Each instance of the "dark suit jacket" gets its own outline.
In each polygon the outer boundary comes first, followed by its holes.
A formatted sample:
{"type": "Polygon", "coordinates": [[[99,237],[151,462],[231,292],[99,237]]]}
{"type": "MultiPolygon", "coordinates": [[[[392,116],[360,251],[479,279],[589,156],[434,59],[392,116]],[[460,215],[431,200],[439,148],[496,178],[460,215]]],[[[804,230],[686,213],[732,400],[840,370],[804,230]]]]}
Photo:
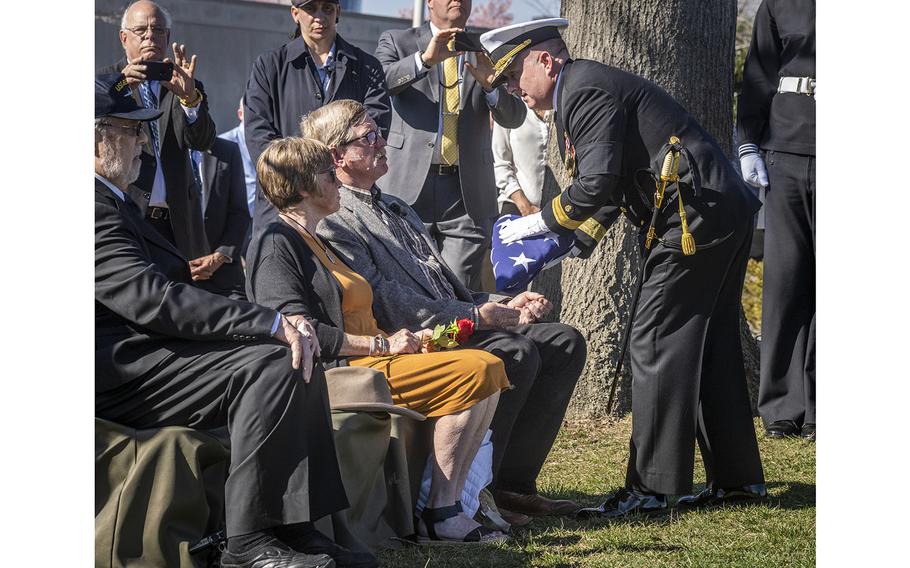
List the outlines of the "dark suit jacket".
{"type": "Polygon", "coordinates": [[[196,283],[205,289],[240,299],[245,297],[245,286],[241,258],[241,248],[251,221],[247,204],[243,165],[239,147],[236,143],[216,137],[210,151],[203,154],[203,193],[205,197],[205,230],[212,252],[219,252],[231,258],[234,262],[222,264],[210,280],[196,283]]]}
{"type": "Polygon", "coordinates": [[[135,206],[124,202],[102,183],[96,180],[95,189],[95,349],[96,393],[108,391],[142,377],[164,361],[179,356],[181,347],[193,340],[250,342],[270,339],[276,311],[245,302],[235,301],[208,293],[192,286],[187,260],[150,225],[143,219],[135,206]]]}
{"type": "MultiPolygon", "coordinates": [[[[678,103],[656,84],[622,70],[589,60],[569,60],[562,71],[558,87],[555,121],[559,150],[565,159],[565,134],[575,150],[578,172],[571,185],[550,203],[542,205],[542,214],[547,226],[554,230],[576,229],[579,223],[595,215],[609,225],[618,216],[620,206],[632,211],[636,203],[653,203],[654,181],[641,176],[646,169],[659,174],[669,138],[677,135],[692,160],[681,159],[679,171],[688,223],[698,246],[710,245],[727,236],[750,219],[760,205],[711,135],[678,103]]],[[[671,246],[680,242],[681,231],[678,210],[678,193],[674,187],[667,192],[657,229],[671,246]]],[[[649,213],[637,217],[632,221],[645,230],[651,218],[649,213]]]]}
{"type": "MultiPolygon", "coordinates": [[[[427,177],[434,152],[439,125],[439,82],[442,71],[439,64],[419,75],[415,74],[414,54],[419,50],[425,50],[432,36],[428,22],[421,27],[383,32],[375,54],[383,66],[392,101],[393,114],[386,147],[389,169],[378,184],[387,192],[411,204],[415,202],[427,177]]],[[[494,178],[490,120],[491,111],[482,88],[469,72],[465,69],[461,89],[458,131],[461,192],[467,213],[476,222],[497,216],[497,191],[494,178]]],[[[517,128],[525,120],[526,106],[500,86],[497,105],[492,111],[493,120],[507,128],[517,128]]],[[[474,55],[469,53],[466,57],[473,62],[474,55]]]]}
{"type": "MultiPolygon", "coordinates": [[[[314,326],[321,351],[321,360],[326,368],[348,365],[345,359],[340,359],[338,354],[344,338],[344,324],[341,304],[342,300],[342,290],[336,279],[322,264],[296,230],[279,219],[271,223],[254,235],[248,251],[247,297],[253,302],[276,310],[286,315],[304,315],[314,326]]],[[[341,258],[334,249],[330,248],[337,257],[341,258]]]]}
{"type": "MultiPolygon", "coordinates": [[[[381,67],[376,58],[336,36],[335,69],[329,92],[323,95],[321,85],[317,82],[315,65],[302,38],[297,38],[275,50],[264,53],[254,62],[244,98],[244,128],[248,151],[254,165],[269,142],[275,139],[300,135],[299,122],[303,116],[329,102],[344,99],[356,100],[364,104],[384,135],[388,132],[390,104],[381,67]]],[[[259,188],[253,217],[256,230],[276,219],[277,212],[259,188]]]]}
{"type": "MultiPolygon", "coordinates": [[[[196,86],[204,96],[198,108],[197,120],[188,125],[178,98],[162,85],[160,92],[159,108],[164,112],[158,120],[158,128],[161,139],[160,159],[167,192],[166,201],[169,207],[171,223],[177,248],[190,260],[210,253],[206,238],[198,191],[193,175],[189,153],[191,149],[203,151],[208,150],[216,135],[215,125],[209,114],[207,99],[202,82],[196,80],[196,86]]],[[[142,153],[142,167],[139,178],[128,188],[128,192],[144,214],[149,204],[156,169],[150,129],[146,128],[149,143],[142,153]]],[[[109,67],[99,70],[98,74],[120,72],[126,65],[126,61],[122,60],[109,67]]]]}

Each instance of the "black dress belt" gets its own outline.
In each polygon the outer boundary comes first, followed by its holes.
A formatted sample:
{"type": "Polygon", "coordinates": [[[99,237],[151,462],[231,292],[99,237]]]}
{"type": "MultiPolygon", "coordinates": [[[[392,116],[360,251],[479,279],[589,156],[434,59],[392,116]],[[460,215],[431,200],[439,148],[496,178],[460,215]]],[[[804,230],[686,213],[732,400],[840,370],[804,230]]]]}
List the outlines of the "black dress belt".
{"type": "Polygon", "coordinates": [[[170,217],[169,209],[160,207],[153,207],[151,206],[147,208],[146,216],[148,219],[159,220],[166,220],[170,217]]]}
{"type": "Polygon", "coordinates": [[[450,176],[458,174],[459,168],[457,165],[431,164],[430,172],[440,176],[450,176]]]}

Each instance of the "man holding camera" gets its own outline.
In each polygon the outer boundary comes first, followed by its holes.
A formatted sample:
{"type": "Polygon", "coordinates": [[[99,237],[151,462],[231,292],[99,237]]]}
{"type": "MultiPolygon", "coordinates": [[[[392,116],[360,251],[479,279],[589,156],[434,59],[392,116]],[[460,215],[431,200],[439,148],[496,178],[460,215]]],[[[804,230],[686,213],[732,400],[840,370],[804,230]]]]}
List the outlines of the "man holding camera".
{"type": "Polygon", "coordinates": [[[168,12],[153,2],[141,0],[129,5],[123,14],[119,36],[126,57],[98,73],[123,72],[140,106],[163,111],[161,117],[143,127],[149,140],[142,151],[142,165],[139,177],[128,189],[129,195],[139,207],[147,221],[185,256],[192,267],[240,260],[225,258],[219,252],[211,253],[206,239],[200,199],[200,182],[196,180],[190,154],[191,150],[207,151],[211,146],[216,132],[202,84],[194,78],[197,61],[195,55],[187,57],[182,45],[172,44],[173,60],[166,55],[170,38],[171,18],[168,12]]]}
{"type": "Polygon", "coordinates": [[[490,83],[494,70],[486,54],[466,50],[469,46],[456,46],[471,11],[471,1],[427,0],[430,22],[418,28],[385,31],[379,39],[376,55],[383,67],[393,109],[386,150],[389,172],[381,183],[386,192],[405,201],[417,212],[447,264],[467,288],[479,291],[483,256],[488,251],[492,221],[497,214],[496,189],[493,171],[490,117],[507,128],[519,127],[525,116],[525,106],[502,88],[494,89],[490,83]]]}

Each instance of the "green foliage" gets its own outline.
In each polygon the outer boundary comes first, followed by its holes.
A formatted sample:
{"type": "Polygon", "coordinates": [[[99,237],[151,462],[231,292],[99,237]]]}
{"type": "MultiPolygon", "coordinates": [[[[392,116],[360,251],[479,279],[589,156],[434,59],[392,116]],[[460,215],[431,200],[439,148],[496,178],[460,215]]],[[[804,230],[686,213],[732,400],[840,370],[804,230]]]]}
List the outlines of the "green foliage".
{"type": "MultiPolygon", "coordinates": [[[[515,530],[515,540],[501,545],[471,546],[417,547],[381,554],[385,566],[422,568],[511,567],[723,567],[728,568],[763,566],[811,567],[815,565],[815,445],[801,440],[767,440],[760,436],[759,441],[770,498],[767,503],[758,506],[679,514],[676,510],[664,520],[609,523],[602,521],[578,521],[566,518],[538,518],[525,528],[515,530]]],[[[565,426],[561,431],[540,477],[540,491],[548,496],[573,499],[585,506],[596,506],[606,493],[623,486],[631,418],[611,423],[578,423],[565,426]]],[[[704,486],[703,466],[696,455],[697,492],[704,486]]],[[[761,423],[756,420],[756,433],[761,436],[761,423]]]]}

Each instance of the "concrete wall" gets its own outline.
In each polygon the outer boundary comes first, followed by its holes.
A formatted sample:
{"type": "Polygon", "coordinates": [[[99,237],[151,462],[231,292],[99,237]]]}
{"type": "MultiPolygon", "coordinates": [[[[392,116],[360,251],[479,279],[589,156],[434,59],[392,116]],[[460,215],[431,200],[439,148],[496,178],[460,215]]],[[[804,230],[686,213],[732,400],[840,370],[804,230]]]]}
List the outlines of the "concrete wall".
{"type": "MultiPolygon", "coordinates": [[[[171,40],[186,45],[187,53],[198,55],[196,75],[206,86],[211,112],[219,133],[234,127],[237,123],[235,110],[246,85],[252,63],[258,55],[286,43],[294,25],[287,6],[236,0],[157,0],[173,17],[171,40]]],[[[123,0],[95,0],[95,65],[99,68],[115,62],[123,56],[118,33],[123,10],[128,3],[123,0]]],[[[338,25],[339,35],[369,53],[373,53],[380,34],[385,30],[410,27],[410,20],[353,13],[343,13],[338,25]]]]}

